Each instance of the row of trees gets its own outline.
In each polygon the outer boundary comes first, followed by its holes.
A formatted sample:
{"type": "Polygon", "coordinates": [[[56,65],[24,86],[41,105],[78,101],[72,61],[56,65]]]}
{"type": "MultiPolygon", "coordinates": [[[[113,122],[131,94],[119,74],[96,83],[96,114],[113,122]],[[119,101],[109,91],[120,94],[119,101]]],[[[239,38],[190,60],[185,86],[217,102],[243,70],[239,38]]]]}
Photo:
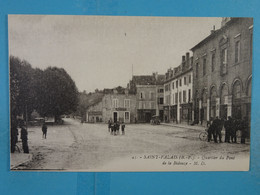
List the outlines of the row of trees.
{"type": "Polygon", "coordinates": [[[74,81],[63,68],[49,67],[44,70],[37,68],[33,68],[27,61],[21,60],[17,57],[11,56],[10,59],[10,93],[11,113],[12,119],[16,118],[17,116],[22,115],[30,119],[30,115],[35,109],[42,117],[49,116],[54,116],[56,121],[60,115],[64,114],[68,114],[76,111],[78,103],[78,91],[74,81]]]}

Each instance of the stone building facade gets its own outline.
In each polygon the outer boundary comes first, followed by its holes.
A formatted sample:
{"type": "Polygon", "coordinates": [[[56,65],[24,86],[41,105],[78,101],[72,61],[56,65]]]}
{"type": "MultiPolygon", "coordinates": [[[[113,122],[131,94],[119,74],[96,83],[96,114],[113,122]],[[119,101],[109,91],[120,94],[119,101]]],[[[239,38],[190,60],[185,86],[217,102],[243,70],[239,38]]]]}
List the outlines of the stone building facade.
{"type": "Polygon", "coordinates": [[[194,100],[194,117],[195,121],[205,124],[206,121],[210,120],[210,117],[215,117],[217,116],[225,118],[231,116],[234,118],[240,119],[245,116],[250,117],[251,109],[251,94],[252,72],[252,51],[253,29],[253,18],[223,18],[222,25],[220,29],[212,31],[210,35],[204,39],[192,48],[194,60],[193,73],[194,76],[193,81],[194,88],[193,92],[194,100]]]}
{"type": "Polygon", "coordinates": [[[151,75],[146,75],[134,76],[128,85],[128,87],[131,93],[136,94],[136,102],[137,118],[137,122],[146,123],[150,122],[151,118],[155,115],[160,116],[160,112],[162,118],[163,107],[161,102],[160,104],[160,97],[163,102],[163,91],[159,89],[163,88],[164,79],[164,75],[159,75],[155,73],[151,75]]]}
{"type": "Polygon", "coordinates": [[[191,123],[193,120],[192,104],[193,76],[192,66],[193,62],[193,57],[191,57],[187,51],[186,56],[182,56],[182,63],[177,67],[173,69],[168,69],[165,75],[166,79],[164,85],[164,122],[185,123],[191,123]]]}
{"type": "MultiPolygon", "coordinates": [[[[157,85],[157,104],[156,115],[160,117],[159,118],[162,122],[164,118],[164,86],[163,84],[161,85],[157,85]]],[[[165,78],[162,79],[165,80],[165,78]]]]}
{"type": "Polygon", "coordinates": [[[134,94],[130,94],[128,89],[120,88],[117,88],[113,89],[105,89],[103,99],[96,103],[97,104],[92,105],[87,109],[86,114],[86,121],[89,122],[103,122],[107,123],[110,119],[113,122],[119,121],[120,122],[131,123],[135,122],[136,117],[136,95],[134,94]]]}
{"type": "Polygon", "coordinates": [[[95,104],[90,106],[87,110],[86,115],[86,122],[94,123],[99,122],[103,122],[103,114],[102,112],[103,104],[101,100],[100,102],[96,103],[95,104]]]}
{"type": "Polygon", "coordinates": [[[103,112],[102,110],[104,121],[107,123],[109,119],[110,120],[114,122],[118,121],[121,122],[130,123],[134,123],[137,116],[136,115],[136,98],[135,94],[129,94],[127,88],[126,91],[122,93],[116,90],[113,90],[113,93],[105,94],[102,101],[103,106],[103,112]]]}

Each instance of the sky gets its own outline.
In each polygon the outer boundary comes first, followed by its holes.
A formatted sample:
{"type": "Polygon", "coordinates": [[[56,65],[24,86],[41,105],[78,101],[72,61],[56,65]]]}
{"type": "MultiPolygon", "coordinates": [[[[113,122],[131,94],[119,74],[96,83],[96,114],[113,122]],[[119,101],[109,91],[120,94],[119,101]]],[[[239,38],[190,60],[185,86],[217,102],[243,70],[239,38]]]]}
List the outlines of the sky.
{"type": "Polygon", "coordinates": [[[202,18],[196,17],[147,17],[125,16],[93,16],[37,15],[9,15],[8,19],[9,39],[9,54],[20,58],[29,62],[34,67],[44,69],[50,66],[62,67],[67,71],[75,82],[79,91],[85,90],[90,93],[96,89],[113,88],[119,86],[126,87],[133,75],[150,75],[154,72],[161,74],[165,74],[167,69],[177,67],[181,62],[182,57],[187,51],[192,56],[190,49],[202,40],[209,35],[214,25],[216,29],[220,28],[221,22],[221,18],[206,17],[202,18]]]}

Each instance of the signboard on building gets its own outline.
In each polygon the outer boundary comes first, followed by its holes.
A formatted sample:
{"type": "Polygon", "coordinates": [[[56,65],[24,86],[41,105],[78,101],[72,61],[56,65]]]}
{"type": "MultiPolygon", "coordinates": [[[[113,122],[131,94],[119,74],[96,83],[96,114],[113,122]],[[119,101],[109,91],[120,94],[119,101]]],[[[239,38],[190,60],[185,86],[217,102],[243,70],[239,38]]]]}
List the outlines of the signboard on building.
{"type": "Polygon", "coordinates": [[[119,107],[114,110],[118,111],[126,111],[128,109],[125,108],[119,107]]]}
{"type": "Polygon", "coordinates": [[[102,112],[100,111],[91,111],[87,113],[90,115],[102,115],[102,112]]]}

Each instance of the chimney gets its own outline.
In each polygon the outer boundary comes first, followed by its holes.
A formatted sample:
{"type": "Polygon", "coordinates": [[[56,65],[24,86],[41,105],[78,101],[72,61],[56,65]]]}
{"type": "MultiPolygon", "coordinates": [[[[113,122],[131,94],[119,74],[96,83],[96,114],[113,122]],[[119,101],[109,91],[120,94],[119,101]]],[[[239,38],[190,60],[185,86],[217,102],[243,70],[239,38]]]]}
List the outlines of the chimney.
{"type": "Polygon", "coordinates": [[[182,64],[185,60],[185,56],[183,54],[182,59],[182,64]]]}
{"type": "Polygon", "coordinates": [[[190,67],[189,66],[190,55],[188,51],[186,54],[186,67],[190,67]]]}
{"type": "Polygon", "coordinates": [[[211,29],[211,33],[212,35],[215,31],[215,26],[214,24],[212,31],[211,29]]]}
{"type": "Polygon", "coordinates": [[[193,56],[191,56],[190,61],[190,65],[193,66],[193,56]]]}
{"type": "Polygon", "coordinates": [[[182,62],[181,69],[184,69],[186,61],[185,63],[185,55],[183,55],[182,58],[182,62]]]}

